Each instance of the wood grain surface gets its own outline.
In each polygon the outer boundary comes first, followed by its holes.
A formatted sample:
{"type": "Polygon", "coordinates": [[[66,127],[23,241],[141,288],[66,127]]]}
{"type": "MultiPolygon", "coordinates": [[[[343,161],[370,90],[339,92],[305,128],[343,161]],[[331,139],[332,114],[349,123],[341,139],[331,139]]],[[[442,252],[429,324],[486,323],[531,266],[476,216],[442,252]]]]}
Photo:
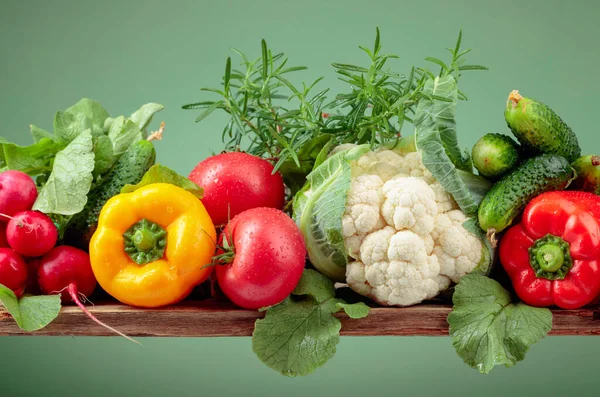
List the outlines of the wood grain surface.
{"type": "MultiPolygon", "coordinates": [[[[113,303],[91,305],[89,310],[102,321],[131,336],[140,337],[202,337],[251,336],[256,318],[263,317],[264,313],[237,308],[228,302],[210,300],[190,301],[174,306],[155,309],[141,309],[113,303]]],[[[345,336],[441,336],[448,335],[448,326],[446,318],[451,309],[450,305],[428,304],[421,304],[416,306],[403,308],[373,307],[368,317],[361,319],[351,319],[342,313],[335,314],[342,322],[341,334],[345,336]]],[[[45,328],[34,332],[26,332],[19,329],[12,318],[4,309],[0,307],[0,335],[61,336],[115,336],[115,334],[91,321],[76,306],[64,306],[55,320],[45,328]]],[[[553,327],[550,335],[600,335],[600,305],[574,310],[553,310],[553,327]]]]}

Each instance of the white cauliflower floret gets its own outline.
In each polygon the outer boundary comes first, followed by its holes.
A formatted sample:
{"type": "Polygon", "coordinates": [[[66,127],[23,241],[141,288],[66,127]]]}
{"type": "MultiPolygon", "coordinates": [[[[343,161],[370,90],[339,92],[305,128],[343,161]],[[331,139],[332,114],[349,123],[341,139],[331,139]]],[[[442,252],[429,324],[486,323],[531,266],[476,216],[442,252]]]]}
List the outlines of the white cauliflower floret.
{"type": "Polygon", "coordinates": [[[344,240],[351,261],[346,268],[346,283],[355,291],[383,305],[409,306],[433,298],[476,268],[482,259],[483,246],[481,241],[461,226],[466,217],[452,197],[423,165],[420,154],[416,152],[403,156],[389,150],[369,151],[352,164],[352,181],[347,197],[346,209],[342,220],[344,240]]]}
{"type": "Polygon", "coordinates": [[[435,228],[438,235],[437,242],[433,252],[437,255],[440,262],[441,274],[450,278],[453,282],[457,283],[461,277],[469,273],[475,269],[481,260],[482,256],[482,248],[481,241],[466,230],[461,224],[467,219],[464,214],[459,210],[454,210],[438,216],[438,224],[443,225],[435,228]]]}
{"type": "Polygon", "coordinates": [[[353,262],[347,265],[346,280],[357,292],[369,297],[382,305],[412,305],[437,296],[442,289],[448,288],[449,283],[447,279],[438,277],[440,272],[440,266],[436,256],[427,254],[424,240],[416,233],[406,230],[394,233],[393,227],[387,227],[368,236],[361,247],[361,258],[364,262],[353,262]]]}
{"type": "Polygon", "coordinates": [[[427,183],[422,179],[414,177],[403,177],[393,179],[385,183],[382,189],[384,198],[382,209],[382,214],[384,218],[389,225],[394,226],[397,230],[410,229],[422,236],[430,234],[434,227],[434,221],[437,214],[438,208],[435,198],[435,193],[427,183]]]}
{"type": "Polygon", "coordinates": [[[431,173],[424,165],[422,162],[422,158],[420,152],[414,152],[408,153],[405,157],[405,165],[410,169],[409,175],[415,177],[420,177],[425,180],[428,184],[432,184],[436,182],[435,179],[431,173]]]}

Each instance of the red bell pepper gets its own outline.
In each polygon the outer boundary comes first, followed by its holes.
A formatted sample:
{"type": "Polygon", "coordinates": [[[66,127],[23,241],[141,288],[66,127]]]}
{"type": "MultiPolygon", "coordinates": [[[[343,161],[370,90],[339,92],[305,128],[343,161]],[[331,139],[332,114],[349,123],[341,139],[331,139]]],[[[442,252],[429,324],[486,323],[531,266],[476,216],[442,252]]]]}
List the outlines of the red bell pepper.
{"type": "Polygon", "coordinates": [[[508,274],[518,297],[525,303],[531,306],[543,307],[556,306],[566,309],[575,309],[589,304],[600,295],[600,196],[588,192],[572,191],[554,191],[539,195],[530,202],[523,212],[521,222],[511,227],[501,239],[499,249],[500,261],[508,274]]]}

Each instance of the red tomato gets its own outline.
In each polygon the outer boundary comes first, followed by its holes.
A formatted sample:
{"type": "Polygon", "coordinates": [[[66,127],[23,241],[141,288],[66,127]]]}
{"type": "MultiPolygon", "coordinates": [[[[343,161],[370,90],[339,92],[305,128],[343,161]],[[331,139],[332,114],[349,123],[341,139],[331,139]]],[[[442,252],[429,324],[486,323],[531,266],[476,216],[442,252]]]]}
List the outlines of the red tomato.
{"type": "MultiPolygon", "coordinates": [[[[235,217],[225,228],[219,239],[219,246],[223,247],[225,235],[229,244],[233,246],[233,260],[229,263],[216,265],[216,275],[219,286],[223,292],[234,304],[247,309],[256,309],[274,305],[281,302],[293,291],[300,279],[305,265],[306,251],[304,238],[292,219],[282,211],[271,208],[255,208],[243,212],[235,217]]],[[[222,249],[219,254],[225,253],[222,249]]]]}
{"type": "Polygon", "coordinates": [[[229,152],[209,157],[198,164],[190,173],[188,178],[205,190],[202,201],[213,222],[216,226],[225,225],[228,221],[240,213],[248,209],[260,207],[270,207],[278,209],[283,209],[285,199],[284,182],[279,172],[272,174],[274,167],[269,161],[246,153],[238,152],[229,152]]]}

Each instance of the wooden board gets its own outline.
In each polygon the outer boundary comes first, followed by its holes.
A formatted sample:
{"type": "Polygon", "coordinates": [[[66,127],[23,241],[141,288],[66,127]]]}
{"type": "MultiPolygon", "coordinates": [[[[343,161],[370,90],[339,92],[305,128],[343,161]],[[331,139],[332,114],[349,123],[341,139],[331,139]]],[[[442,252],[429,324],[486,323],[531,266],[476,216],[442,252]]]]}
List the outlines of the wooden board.
{"type": "MultiPolygon", "coordinates": [[[[240,309],[226,302],[210,300],[195,302],[186,302],[176,306],[154,309],[140,309],[112,303],[90,306],[90,311],[103,321],[128,335],[136,337],[202,337],[251,336],[256,318],[263,317],[264,313],[240,309]]],[[[345,336],[443,336],[448,334],[448,326],[446,318],[451,309],[449,305],[429,304],[423,304],[404,308],[374,307],[367,318],[356,320],[350,319],[343,312],[335,315],[342,320],[341,334],[345,336]]],[[[12,318],[4,309],[0,309],[0,335],[63,336],[116,336],[108,330],[99,326],[86,317],[77,307],[69,306],[62,308],[58,318],[45,328],[34,332],[25,332],[19,329],[12,318]]],[[[553,310],[553,328],[550,335],[600,335],[600,305],[574,310],[553,310]]]]}

